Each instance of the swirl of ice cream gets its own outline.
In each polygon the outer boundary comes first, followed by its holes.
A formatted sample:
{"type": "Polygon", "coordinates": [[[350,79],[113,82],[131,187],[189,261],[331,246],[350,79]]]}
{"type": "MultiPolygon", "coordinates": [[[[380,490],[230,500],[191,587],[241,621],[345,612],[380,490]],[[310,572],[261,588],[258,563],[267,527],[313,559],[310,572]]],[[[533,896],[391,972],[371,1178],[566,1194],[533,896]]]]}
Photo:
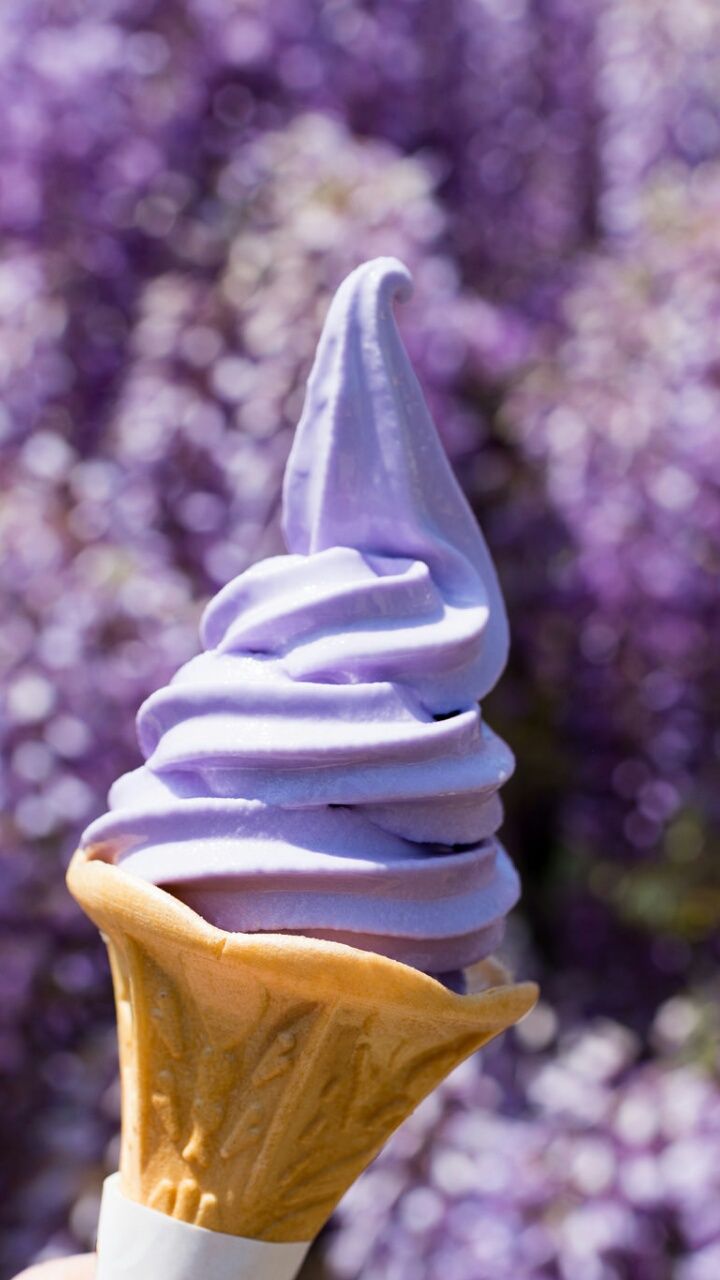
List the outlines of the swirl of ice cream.
{"type": "Polygon", "coordinates": [[[164,887],[217,926],[230,931],[287,931],[350,943],[436,974],[459,970],[494,949],[519,890],[515,870],[496,838],[502,810],[497,792],[514,765],[508,748],[483,722],[478,701],[495,683],[507,658],[507,621],[496,577],[483,537],[451,471],[393,320],[392,299],[410,294],[410,275],[396,259],[380,259],[358,268],[340,287],[327,316],[285,478],[284,521],[289,554],[262,562],[233,580],[210,602],[202,622],[203,652],[143,704],[137,721],[145,765],[117,781],[110,794],[110,813],[92,824],[83,838],[128,871],[164,887]]]}

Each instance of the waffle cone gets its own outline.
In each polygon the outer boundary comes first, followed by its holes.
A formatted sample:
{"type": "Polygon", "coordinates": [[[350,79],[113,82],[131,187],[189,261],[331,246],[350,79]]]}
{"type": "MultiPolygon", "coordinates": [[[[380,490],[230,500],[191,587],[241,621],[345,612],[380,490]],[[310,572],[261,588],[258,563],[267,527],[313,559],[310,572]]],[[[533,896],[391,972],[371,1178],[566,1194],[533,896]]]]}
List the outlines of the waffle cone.
{"type": "Polygon", "coordinates": [[[458,996],[414,969],[380,956],[336,943],[279,934],[232,934],[216,929],[170,895],[81,850],[72,858],[68,887],[108,941],[117,1011],[122,1089],[121,1179],[126,1196],[183,1220],[226,1233],[280,1243],[313,1239],[346,1189],[413,1109],[457,1064],[524,1015],[537,999],[534,984],[495,986],[476,995],[458,996]]]}

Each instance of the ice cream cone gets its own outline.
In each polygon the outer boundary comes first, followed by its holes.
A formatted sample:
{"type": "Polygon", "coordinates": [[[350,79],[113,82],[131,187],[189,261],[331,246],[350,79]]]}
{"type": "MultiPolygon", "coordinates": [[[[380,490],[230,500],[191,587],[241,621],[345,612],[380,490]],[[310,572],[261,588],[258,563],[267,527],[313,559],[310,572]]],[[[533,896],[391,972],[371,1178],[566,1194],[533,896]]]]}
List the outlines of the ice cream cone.
{"type": "Polygon", "coordinates": [[[117,1009],[123,1108],[121,1165],[124,1195],[182,1220],[229,1234],[277,1243],[313,1239],[343,1193],[420,1101],[460,1062],[529,1011],[537,995],[533,983],[496,985],[475,995],[458,996],[416,970],[378,955],[335,943],[281,934],[230,934],[214,928],[166,892],[129,875],[84,849],[74,855],[68,875],[69,888],[108,941],[117,1009]]]}

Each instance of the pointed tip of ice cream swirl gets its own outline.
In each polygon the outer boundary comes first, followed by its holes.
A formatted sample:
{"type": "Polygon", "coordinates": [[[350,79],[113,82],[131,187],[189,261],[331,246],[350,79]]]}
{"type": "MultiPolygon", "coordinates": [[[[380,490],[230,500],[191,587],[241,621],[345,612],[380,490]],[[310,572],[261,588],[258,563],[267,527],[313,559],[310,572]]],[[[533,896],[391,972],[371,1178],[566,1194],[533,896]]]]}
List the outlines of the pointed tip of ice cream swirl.
{"type": "Polygon", "coordinates": [[[486,597],[488,620],[484,643],[484,668],[477,696],[483,696],[498,680],[507,659],[508,627],[505,609],[492,561],[476,520],[453,473],[399,335],[393,313],[393,299],[407,300],[412,292],[412,276],[396,258],[384,257],[362,264],[346,278],[331,302],[308,383],[306,398],[287,467],[284,488],[284,527],[288,550],[306,555],[341,545],[362,552],[424,561],[439,587],[459,599],[468,593],[477,596],[475,583],[468,587],[467,571],[480,578],[486,597]]]}

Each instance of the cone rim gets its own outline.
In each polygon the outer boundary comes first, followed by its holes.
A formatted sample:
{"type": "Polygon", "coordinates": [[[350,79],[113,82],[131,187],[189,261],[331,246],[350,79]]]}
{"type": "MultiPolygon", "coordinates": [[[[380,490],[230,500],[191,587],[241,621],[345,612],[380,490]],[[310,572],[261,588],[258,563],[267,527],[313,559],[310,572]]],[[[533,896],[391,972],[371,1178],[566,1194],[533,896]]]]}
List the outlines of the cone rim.
{"type": "Polygon", "coordinates": [[[129,874],[102,855],[96,847],[80,848],[73,855],[67,873],[67,888],[103,932],[129,935],[150,951],[164,951],[169,942],[186,952],[252,965],[254,971],[264,970],[269,981],[305,997],[316,997],[319,987],[328,998],[368,1005],[377,1004],[379,996],[383,1003],[401,1005],[405,1015],[411,1014],[414,1005],[422,1018],[433,1012],[476,1028],[479,1022],[502,1029],[524,1017],[535,1005],[539,992],[535,982],[494,984],[475,994],[460,995],[447,989],[436,979],[396,960],[340,942],[282,933],[231,933],[215,927],[165,890],[129,874]]]}

